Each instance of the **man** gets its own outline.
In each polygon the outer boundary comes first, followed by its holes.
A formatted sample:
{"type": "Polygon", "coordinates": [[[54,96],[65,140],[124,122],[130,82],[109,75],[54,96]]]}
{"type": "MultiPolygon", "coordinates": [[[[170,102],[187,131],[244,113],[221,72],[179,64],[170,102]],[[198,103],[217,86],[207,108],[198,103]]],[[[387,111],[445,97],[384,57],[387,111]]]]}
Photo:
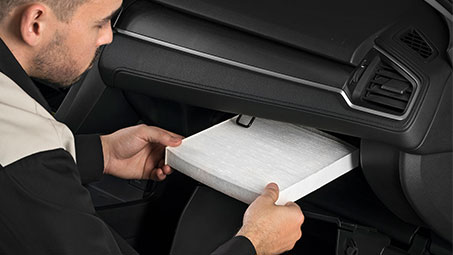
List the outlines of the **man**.
{"type": "MultiPolygon", "coordinates": [[[[73,83],[91,64],[98,48],[113,41],[110,23],[111,15],[122,5],[120,0],[1,0],[0,5],[0,203],[0,254],[123,254],[115,236],[102,220],[97,217],[88,192],[82,185],[100,178],[103,173],[127,179],[145,179],[164,180],[171,170],[162,160],[165,146],[178,146],[181,142],[180,136],[158,128],[142,125],[128,128],[106,136],[91,135],[74,137],[67,127],[53,118],[49,112],[49,107],[29,76],[68,86],[73,83]]],[[[299,207],[293,203],[278,207],[274,204],[278,197],[278,186],[270,183],[259,198],[251,204],[244,216],[243,226],[236,236],[219,248],[213,254],[277,254],[292,248],[301,235],[300,227],[304,219],[299,207]]]]}

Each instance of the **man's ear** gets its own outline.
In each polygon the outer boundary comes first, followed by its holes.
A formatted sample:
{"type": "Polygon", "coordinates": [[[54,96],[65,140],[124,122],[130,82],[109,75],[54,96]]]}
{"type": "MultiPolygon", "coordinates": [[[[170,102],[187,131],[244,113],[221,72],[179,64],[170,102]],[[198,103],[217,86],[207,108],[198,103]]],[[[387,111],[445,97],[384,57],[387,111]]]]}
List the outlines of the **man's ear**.
{"type": "Polygon", "coordinates": [[[25,43],[31,46],[35,46],[39,44],[43,39],[43,34],[48,26],[50,16],[49,14],[50,10],[45,6],[41,4],[33,4],[26,7],[22,13],[20,24],[20,33],[22,38],[25,43]]]}

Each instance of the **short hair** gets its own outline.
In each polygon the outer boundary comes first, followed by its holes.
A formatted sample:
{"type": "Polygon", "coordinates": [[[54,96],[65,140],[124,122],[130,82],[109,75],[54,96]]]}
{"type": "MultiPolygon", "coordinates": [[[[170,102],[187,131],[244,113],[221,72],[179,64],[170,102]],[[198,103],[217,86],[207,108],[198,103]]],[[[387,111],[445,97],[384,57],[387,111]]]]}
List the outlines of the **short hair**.
{"type": "Polygon", "coordinates": [[[90,0],[0,0],[0,22],[15,8],[22,5],[29,3],[41,3],[45,4],[52,9],[57,17],[61,21],[69,21],[77,8],[81,5],[90,0]]]}

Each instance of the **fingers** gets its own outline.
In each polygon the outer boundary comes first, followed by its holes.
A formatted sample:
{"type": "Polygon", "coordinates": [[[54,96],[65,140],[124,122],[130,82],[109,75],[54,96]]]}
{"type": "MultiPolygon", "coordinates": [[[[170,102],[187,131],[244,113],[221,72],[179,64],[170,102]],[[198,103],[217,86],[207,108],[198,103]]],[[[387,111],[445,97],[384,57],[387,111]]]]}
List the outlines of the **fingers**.
{"type": "Polygon", "coordinates": [[[170,175],[173,171],[169,165],[165,165],[164,157],[164,153],[165,147],[163,146],[155,146],[149,145],[151,151],[146,161],[143,176],[143,178],[147,179],[151,179],[157,181],[163,181],[167,175],[170,175]]]}
{"type": "Polygon", "coordinates": [[[171,167],[167,165],[166,165],[162,167],[162,169],[165,175],[169,175],[173,173],[173,171],[171,167]]]}
{"type": "Polygon", "coordinates": [[[162,172],[164,171],[160,168],[155,168],[157,169],[153,169],[150,174],[150,178],[149,179],[156,181],[163,181],[166,177],[166,175],[162,172]]]}
{"type": "Polygon", "coordinates": [[[141,138],[151,143],[159,143],[165,146],[168,146],[175,147],[180,145],[183,137],[179,135],[177,135],[173,133],[156,127],[152,127],[144,125],[140,126],[141,130],[140,134],[141,138]]]}
{"type": "Polygon", "coordinates": [[[164,166],[159,168],[157,168],[153,169],[150,174],[149,178],[155,181],[161,181],[165,180],[167,176],[171,174],[174,171],[167,165],[164,166]]]}
{"type": "Polygon", "coordinates": [[[168,175],[172,173],[173,171],[169,165],[164,165],[164,161],[165,162],[162,158],[159,162],[157,167],[162,169],[163,173],[166,175],[168,175]]]}
{"type": "Polygon", "coordinates": [[[279,194],[279,188],[277,184],[273,183],[269,183],[265,188],[261,196],[262,197],[268,198],[271,199],[274,203],[278,200],[279,194]]]}
{"type": "Polygon", "coordinates": [[[287,207],[292,209],[290,210],[296,214],[296,218],[299,225],[299,226],[303,224],[305,218],[303,213],[300,207],[296,203],[292,202],[288,202],[284,205],[287,207]]]}
{"type": "Polygon", "coordinates": [[[160,168],[155,171],[154,172],[156,173],[157,181],[163,181],[166,177],[166,176],[161,168],[160,168]]]}

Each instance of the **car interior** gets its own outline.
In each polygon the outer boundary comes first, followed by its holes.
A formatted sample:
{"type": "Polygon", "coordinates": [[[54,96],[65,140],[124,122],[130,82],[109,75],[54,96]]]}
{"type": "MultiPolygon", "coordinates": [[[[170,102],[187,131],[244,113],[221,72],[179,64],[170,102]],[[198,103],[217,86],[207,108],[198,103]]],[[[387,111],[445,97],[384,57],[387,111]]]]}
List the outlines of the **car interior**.
{"type": "MultiPolygon", "coordinates": [[[[39,87],[53,108],[56,119],[64,123],[76,134],[107,134],[122,128],[142,123],[160,127],[187,137],[239,114],[298,124],[328,132],[360,148],[360,166],[297,202],[304,212],[303,236],[289,254],[393,255],[452,254],[452,55],[452,0],[352,0],[282,1],[125,0],[121,11],[112,20],[114,35],[113,43],[103,48],[98,62],[71,89],[56,89],[40,82],[39,87]]],[[[247,206],[180,173],[176,171],[163,182],[118,179],[107,175],[99,182],[88,185],[97,212],[127,243],[141,254],[208,254],[237,233],[247,206]]]]}

